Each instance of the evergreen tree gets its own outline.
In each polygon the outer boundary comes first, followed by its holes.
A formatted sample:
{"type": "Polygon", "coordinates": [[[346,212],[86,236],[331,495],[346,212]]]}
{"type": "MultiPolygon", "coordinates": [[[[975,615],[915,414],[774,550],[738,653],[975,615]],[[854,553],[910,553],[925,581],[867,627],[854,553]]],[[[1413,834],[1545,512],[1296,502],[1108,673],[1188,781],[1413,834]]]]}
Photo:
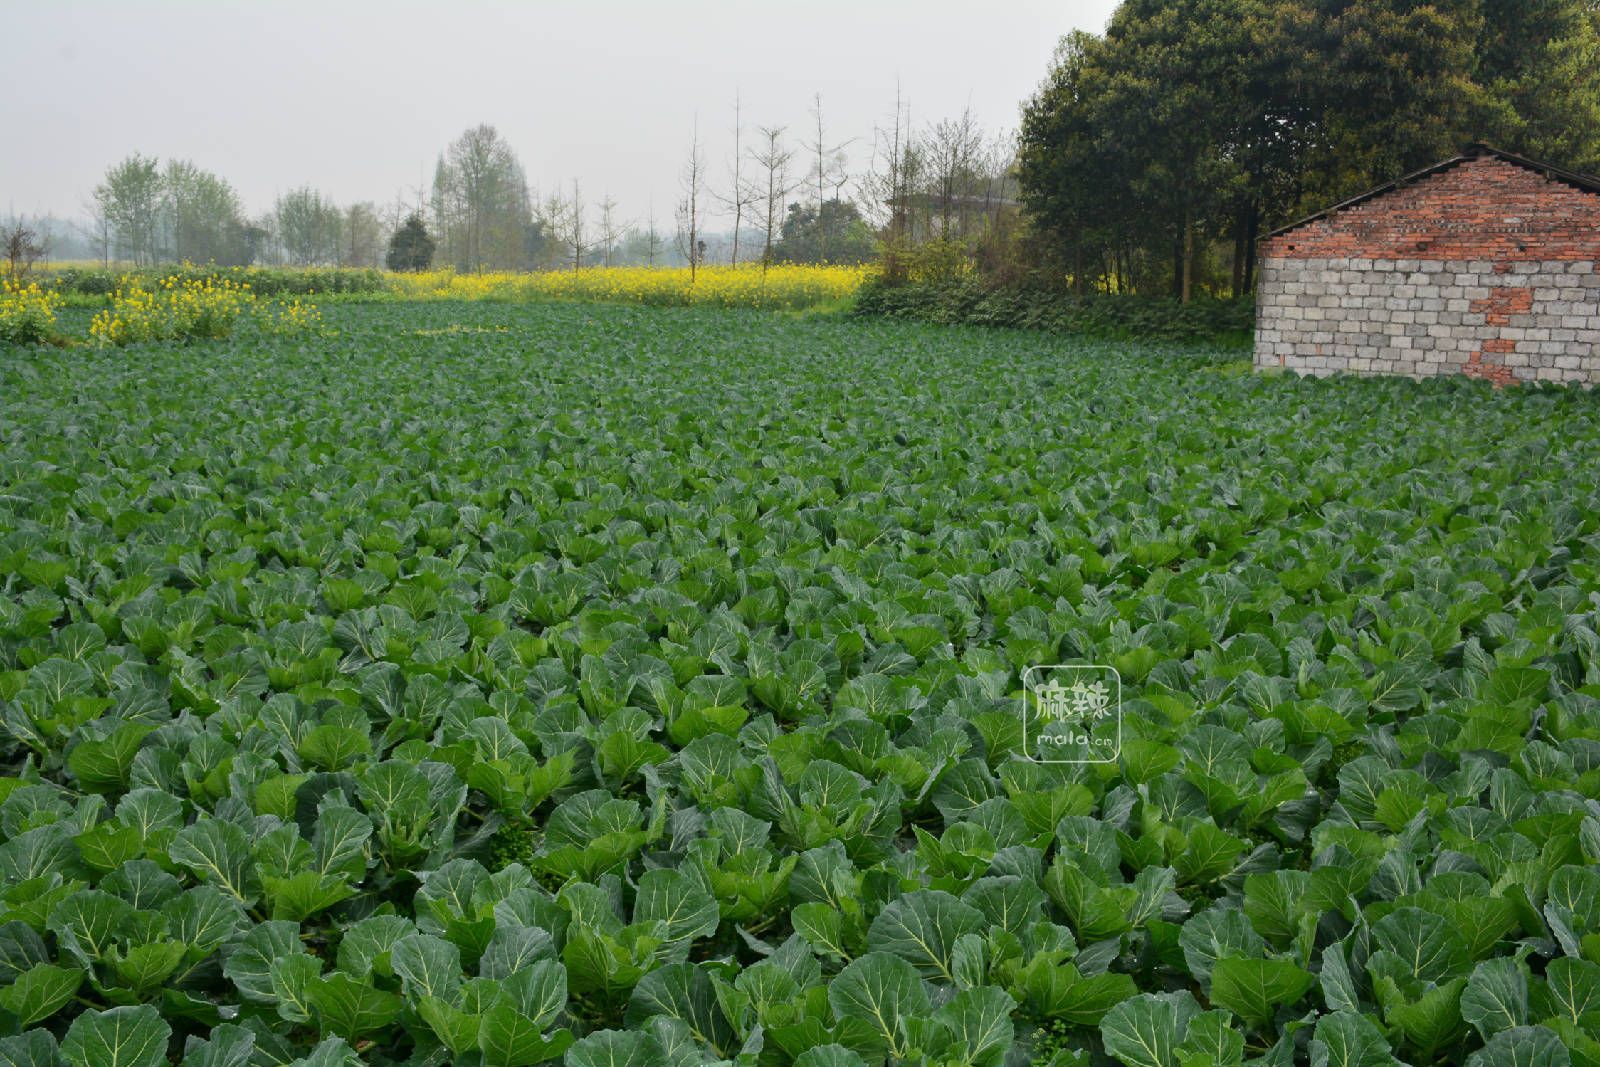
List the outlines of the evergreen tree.
{"type": "Polygon", "coordinates": [[[436,242],[428,232],[421,214],[413,211],[391,237],[386,257],[387,268],[394,271],[419,271],[427,269],[432,263],[436,242]]]}

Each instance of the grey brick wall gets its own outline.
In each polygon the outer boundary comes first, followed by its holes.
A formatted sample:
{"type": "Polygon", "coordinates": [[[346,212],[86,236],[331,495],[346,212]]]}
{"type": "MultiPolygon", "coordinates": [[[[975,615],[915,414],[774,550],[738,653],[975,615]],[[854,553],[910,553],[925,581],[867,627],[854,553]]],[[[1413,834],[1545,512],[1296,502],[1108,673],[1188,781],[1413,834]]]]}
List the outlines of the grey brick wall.
{"type": "Polygon", "coordinates": [[[1256,369],[1285,368],[1304,374],[1402,374],[1418,378],[1461,373],[1501,381],[1600,382],[1600,276],[1593,261],[1514,262],[1344,259],[1296,259],[1284,257],[1263,260],[1257,296],[1256,369]]]}

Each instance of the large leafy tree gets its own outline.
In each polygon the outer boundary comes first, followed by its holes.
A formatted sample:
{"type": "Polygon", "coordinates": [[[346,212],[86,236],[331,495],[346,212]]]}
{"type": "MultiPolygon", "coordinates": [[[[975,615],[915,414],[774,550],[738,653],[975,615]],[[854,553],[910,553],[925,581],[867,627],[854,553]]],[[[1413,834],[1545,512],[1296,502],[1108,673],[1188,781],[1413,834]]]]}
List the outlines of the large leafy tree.
{"type": "Polygon", "coordinates": [[[810,205],[792,204],[782,226],[782,237],[774,246],[773,257],[777,262],[853,264],[867,262],[877,255],[877,246],[870,229],[855,205],[840,199],[827,199],[817,208],[810,205]]]}
{"type": "Polygon", "coordinates": [[[1081,288],[1090,277],[1110,287],[1191,295],[1203,248],[1232,245],[1233,291],[1250,288],[1253,246],[1260,230],[1440,159],[1475,139],[1580,168],[1600,167],[1600,10],[1589,0],[1126,0],[1101,37],[1079,34],[1064,40],[1044,84],[1024,108],[1019,174],[1028,211],[1041,235],[1065,252],[1062,272],[1081,288]]]}
{"type": "Polygon", "coordinates": [[[483,124],[464,131],[437,161],[433,193],[435,229],[445,254],[461,270],[508,269],[525,266],[524,255],[533,208],[524,171],[514,150],[492,125],[483,124]]]}
{"type": "Polygon", "coordinates": [[[1061,40],[1046,81],[1037,94],[1025,104],[1019,139],[1018,170],[1036,220],[1063,239],[1060,247],[1062,263],[1080,294],[1085,290],[1090,272],[1102,273],[1115,243],[1112,228],[1100,224],[1119,214],[1112,199],[1124,187],[1120,181],[1084,182],[1078,178],[1107,163],[1100,141],[1105,124],[1095,109],[1102,99],[1090,80],[1098,73],[1090,53],[1101,44],[1099,37],[1077,30],[1061,40]]]}
{"type": "Polygon", "coordinates": [[[1238,169],[1234,153],[1241,110],[1245,108],[1243,69],[1250,51],[1240,32],[1240,0],[1127,0],[1107,28],[1106,46],[1099,51],[1098,111],[1115,135],[1102,138],[1102,149],[1129,184],[1151,239],[1168,241],[1173,253],[1173,290],[1185,300],[1190,296],[1197,231],[1212,221],[1238,169]]]}
{"type": "Polygon", "coordinates": [[[1465,142],[1480,138],[1476,120],[1491,104],[1485,88],[1474,78],[1476,44],[1483,31],[1482,0],[1439,0],[1425,4],[1406,0],[1351,0],[1321,4],[1312,25],[1313,47],[1304,58],[1316,66],[1304,76],[1319,100],[1307,139],[1311,147],[1302,161],[1299,197],[1283,208],[1310,210],[1448,157],[1465,142]]]}
{"type": "Polygon", "coordinates": [[[138,265],[153,263],[157,255],[157,242],[163,183],[158,159],[135,154],[109,168],[102,183],[94,190],[95,201],[115,235],[115,243],[119,257],[131,260],[138,265]]]}
{"type": "Polygon", "coordinates": [[[173,260],[224,265],[247,265],[254,254],[239,196],[226,180],[187,161],[170,160],[163,175],[162,223],[164,256],[173,260]]]}
{"type": "Polygon", "coordinates": [[[310,186],[288,191],[277,199],[274,211],[276,230],[284,255],[290,263],[301,266],[337,263],[341,233],[342,213],[335,203],[310,186]]]}
{"type": "Polygon", "coordinates": [[[1533,157],[1563,162],[1577,169],[1600,173],[1600,4],[1592,0],[1483,0],[1484,17],[1478,43],[1479,79],[1487,88],[1490,112],[1481,118],[1486,138],[1496,144],[1516,145],[1533,157]]]}

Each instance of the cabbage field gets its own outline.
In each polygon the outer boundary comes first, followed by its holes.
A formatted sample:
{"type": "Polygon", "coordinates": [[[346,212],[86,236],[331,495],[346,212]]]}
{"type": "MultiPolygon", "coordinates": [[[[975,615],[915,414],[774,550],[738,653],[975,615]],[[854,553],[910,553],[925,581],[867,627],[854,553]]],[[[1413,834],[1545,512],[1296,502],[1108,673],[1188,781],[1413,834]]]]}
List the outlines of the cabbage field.
{"type": "Polygon", "coordinates": [[[1254,376],[1230,352],[1090,343],[1057,336],[719,310],[440,302],[329,307],[323,336],[100,349],[0,348],[0,1065],[88,1067],[890,1065],[1170,1067],[1597,1064],[1600,1054],[1600,413],[1592,393],[1447,382],[1254,376]],[[1072,662],[1111,665],[1122,678],[1122,743],[1114,763],[1040,763],[1021,755],[1023,671],[1072,662]]]}

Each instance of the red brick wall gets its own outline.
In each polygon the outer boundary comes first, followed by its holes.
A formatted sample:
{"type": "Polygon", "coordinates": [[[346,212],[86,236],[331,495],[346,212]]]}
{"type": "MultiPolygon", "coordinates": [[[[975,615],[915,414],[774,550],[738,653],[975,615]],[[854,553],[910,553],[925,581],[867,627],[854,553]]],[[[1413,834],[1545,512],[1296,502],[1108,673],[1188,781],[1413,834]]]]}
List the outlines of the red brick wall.
{"type": "Polygon", "coordinates": [[[1263,242],[1262,258],[1335,258],[1505,261],[1600,260],[1600,195],[1547,179],[1529,169],[1489,156],[1467,161],[1263,242]]]}

